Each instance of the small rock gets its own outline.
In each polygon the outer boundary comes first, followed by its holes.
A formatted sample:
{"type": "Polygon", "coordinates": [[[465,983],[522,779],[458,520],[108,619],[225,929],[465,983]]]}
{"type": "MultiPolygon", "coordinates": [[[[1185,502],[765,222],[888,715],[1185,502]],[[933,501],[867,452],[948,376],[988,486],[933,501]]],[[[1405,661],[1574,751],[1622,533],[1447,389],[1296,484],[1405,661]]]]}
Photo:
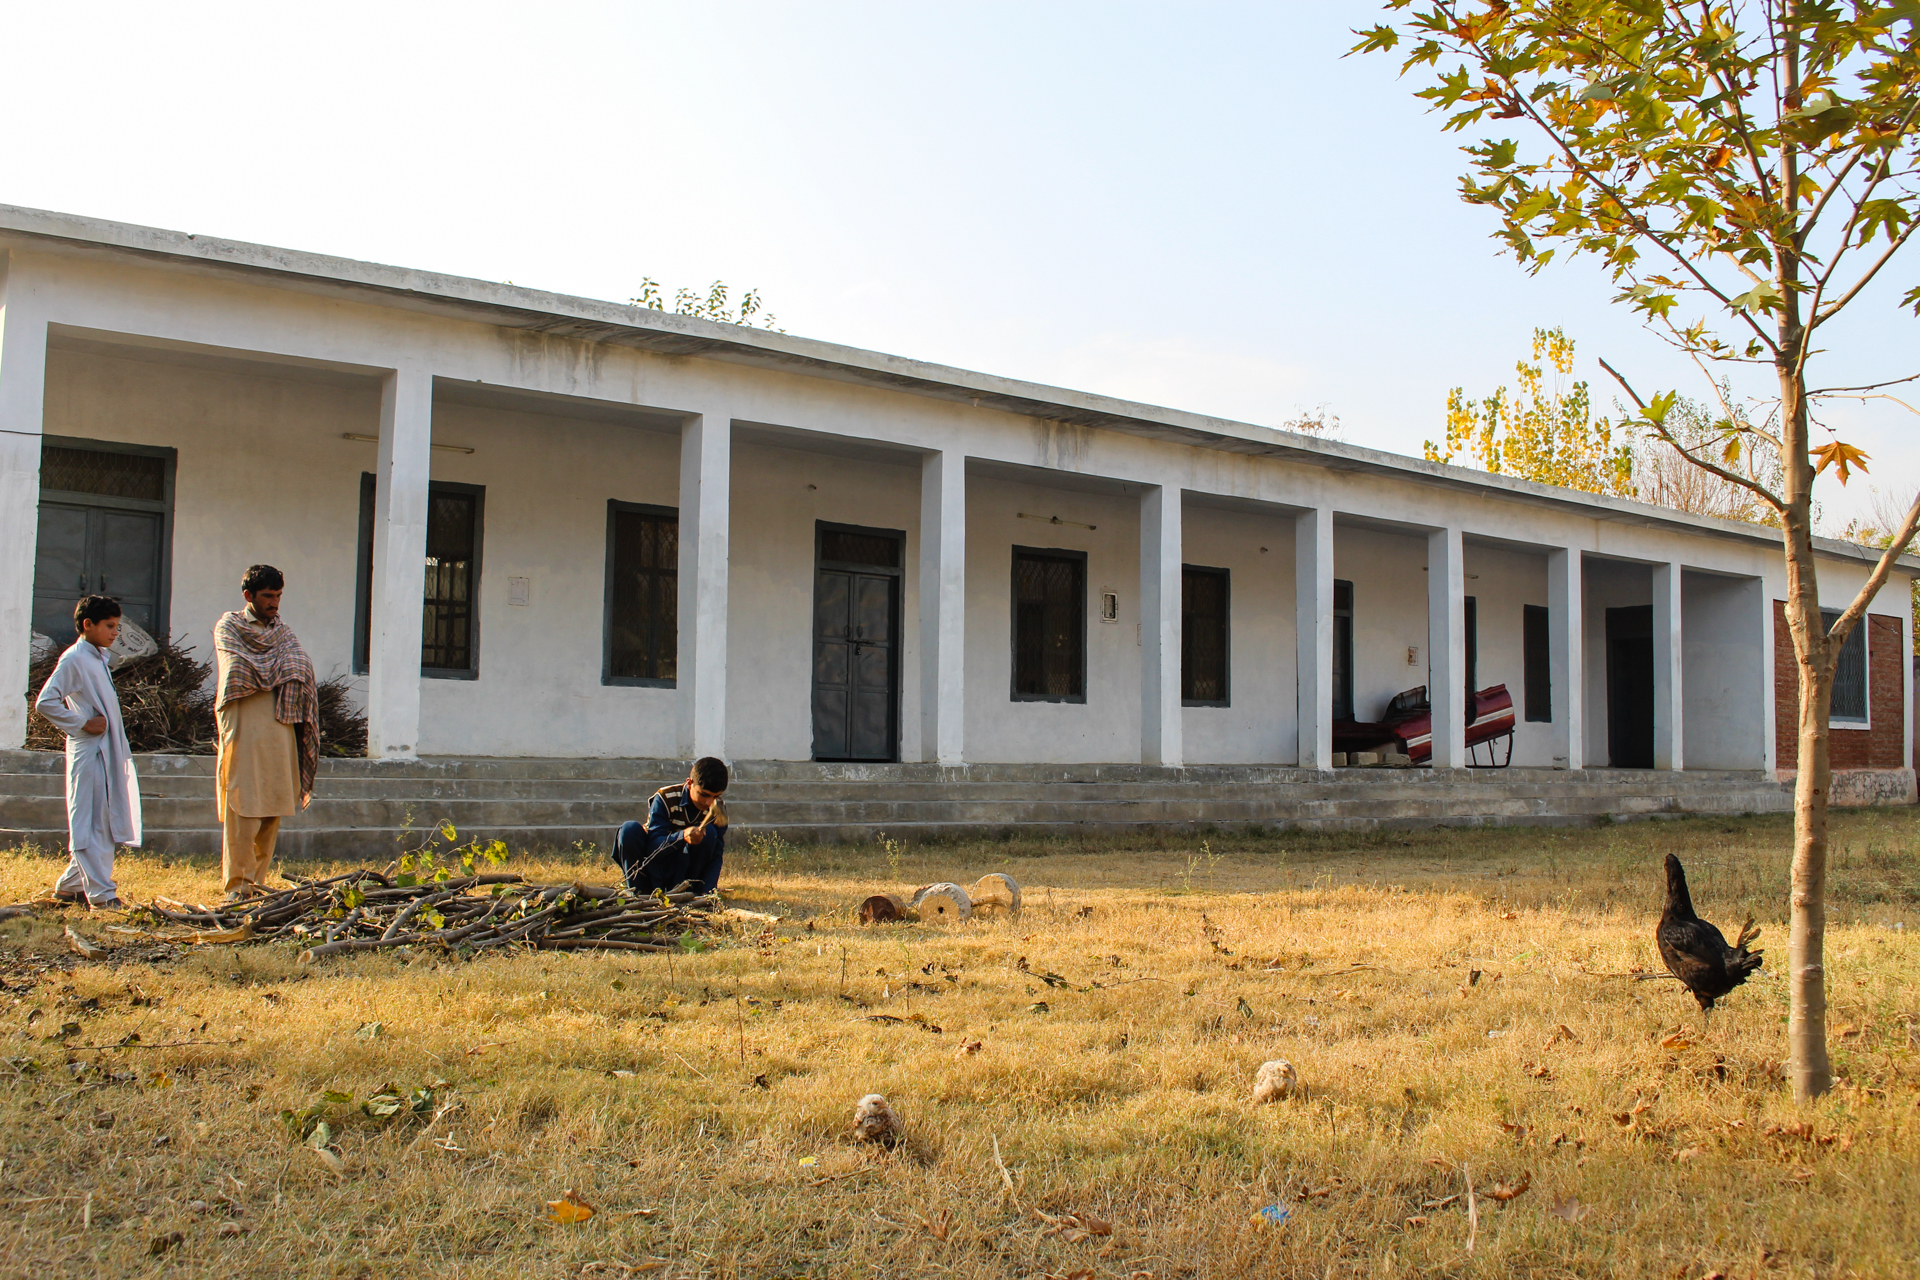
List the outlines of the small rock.
{"type": "Polygon", "coordinates": [[[246,1234],[247,1229],[239,1224],[231,1222],[227,1222],[220,1225],[217,1232],[218,1236],[228,1238],[236,1238],[246,1234]]]}
{"type": "Polygon", "coordinates": [[[1253,1101],[1257,1104],[1276,1102],[1292,1096],[1299,1087],[1298,1075],[1292,1064],[1284,1060],[1274,1060],[1265,1063],[1259,1068],[1252,1092],[1253,1101]]]}
{"type": "Polygon", "coordinates": [[[853,1127],[855,1136],[859,1141],[876,1142],[891,1145],[899,1138],[899,1127],[896,1115],[885,1097],[876,1093],[864,1096],[857,1103],[853,1127]]]}
{"type": "Polygon", "coordinates": [[[189,1212],[196,1214],[203,1214],[207,1212],[209,1208],[208,1202],[200,1199],[196,1199],[188,1202],[186,1207],[189,1212]]]}

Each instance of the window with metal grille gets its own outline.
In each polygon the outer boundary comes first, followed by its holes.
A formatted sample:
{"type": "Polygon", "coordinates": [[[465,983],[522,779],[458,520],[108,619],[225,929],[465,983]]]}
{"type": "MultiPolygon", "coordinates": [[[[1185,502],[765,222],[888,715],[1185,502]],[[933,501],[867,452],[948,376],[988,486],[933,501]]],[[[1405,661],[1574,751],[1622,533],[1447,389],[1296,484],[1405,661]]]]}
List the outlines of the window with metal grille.
{"type": "Polygon", "coordinates": [[[41,488],[50,490],[146,501],[164,501],[166,497],[166,458],[150,453],[129,453],[48,445],[43,445],[41,463],[41,488]]]}
{"type": "Polygon", "coordinates": [[[1086,619],[1086,556],[1083,552],[1013,548],[1013,700],[1085,701],[1086,619]]]}
{"type": "Polygon", "coordinates": [[[422,670],[460,673],[476,669],[476,614],[480,535],[480,492],[477,488],[434,485],[430,490],[426,549],[422,646],[422,670]]]}
{"type": "Polygon", "coordinates": [[[677,678],[678,572],[678,516],[675,510],[610,501],[607,565],[604,684],[672,685],[677,678]]]}
{"type": "Polygon", "coordinates": [[[1550,614],[1546,606],[1525,605],[1523,609],[1523,652],[1525,720],[1531,722],[1548,722],[1552,720],[1551,703],[1550,614]]]}
{"type": "Polygon", "coordinates": [[[895,569],[900,567],[902,541],[898,538],[866,533],[856,530],[823,526],[820,530],[820,561],[860,566],[895,569]]]}
{"type": "Polygon", "coordinates": [[[1332,713],[1334,719],[1354,720],[1354,660],[1353,627],[1354,603],[1353,582],[1345,580],[1336,580],[1333,585],[1332,713]]]}
{"type": "Polygon", "coordinates": [[[1203,706],[1229,706],[1229,577],[1227,569],[1183,566],[1182,585],[1182,699],[1185,704],[1203,706]]]}
{"type": "MultiPolygon", "coordinates": [[[[484,487],[435,481],[429,488],[428,524],[423,595],[421,666],[423,675],[462,678],[477,677],[478,603],[484,511],[484,487]]],[[[365,673],[369,668],[374,529],[377,516],[374,475],[363,472],[361,489],[360,556],[354,660],[355,672],[365,673]]]]}
{"type": "MultiPolygon", "coordinates": [[[[1842,646],[1835,665],[1829,723],[1847,723],[1861,725],[1869,724],[1867,640],[1868,620],[1863,616],[1849,634],[1842,646]]],[[[1840,616],[1840,611],[1822,610],[1823,623],[1830,629],[1840,616]]]]}

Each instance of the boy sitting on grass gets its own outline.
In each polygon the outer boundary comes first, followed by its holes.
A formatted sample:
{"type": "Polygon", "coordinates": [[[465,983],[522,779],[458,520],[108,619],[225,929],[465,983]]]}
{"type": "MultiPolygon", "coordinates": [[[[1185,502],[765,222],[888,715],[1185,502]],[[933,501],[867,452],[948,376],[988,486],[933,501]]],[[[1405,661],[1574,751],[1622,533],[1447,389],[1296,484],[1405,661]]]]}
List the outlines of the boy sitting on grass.
{"type": "Polygon", "coordinates": [[[720,802],[729,780],[727,766],[715,757],[703,757],[693,762],[686,782],[659,789],[650,801],[646,824],[629,820],[618,829],[612,857],[632,891],[643,896],[658,890],[709,893],[717,887],[722,861],[727,820],[720,802]]]}
{"type": "Polygon", "coordinates": [[[35,701],[36,710],[67,735],[65,752],[70,862],[54,888],[56,902],[85,903],[96,909],[123,909],[112,875],[116,845],[137,846],[142,838],[142,817],[138,781],[107,656],[119,632],[123,610],[115,599],[102,595],[87,595],[77,603],[74,616],[78,639],[63,654],[35,701]]]}

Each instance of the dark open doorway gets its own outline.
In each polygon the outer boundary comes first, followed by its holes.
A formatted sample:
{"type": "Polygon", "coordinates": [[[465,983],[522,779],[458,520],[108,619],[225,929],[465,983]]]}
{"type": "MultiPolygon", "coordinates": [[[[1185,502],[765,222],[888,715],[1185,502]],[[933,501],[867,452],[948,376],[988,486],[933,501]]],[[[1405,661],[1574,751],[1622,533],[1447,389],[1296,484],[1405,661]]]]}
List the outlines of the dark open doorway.
{"type": "Polygon", "coordinates": [[[73,607],[82,596],[95,593],[111,595],[120,601],[125,617],[161,641],[168,637],[170,546],[174,469],[174,450],[48,436],[42,442],[41,479],[31,625],[62,649],[74,641],[73,607]]]}
{"type": "Polygon", "coordinates": [[[904,533],[821,522],[817,525],[812,687],[813,755],[816,760],[855,761],[895,761],[899,753],[899,645],[900,589],[904,533]]]}
{"type": "Polygon", "coordinates": [[[1654,678],[1652,605],[1606,609],[1608,733],[1610,765],[1617,768],[1652,768],[1654,764],[1654,678]]]}

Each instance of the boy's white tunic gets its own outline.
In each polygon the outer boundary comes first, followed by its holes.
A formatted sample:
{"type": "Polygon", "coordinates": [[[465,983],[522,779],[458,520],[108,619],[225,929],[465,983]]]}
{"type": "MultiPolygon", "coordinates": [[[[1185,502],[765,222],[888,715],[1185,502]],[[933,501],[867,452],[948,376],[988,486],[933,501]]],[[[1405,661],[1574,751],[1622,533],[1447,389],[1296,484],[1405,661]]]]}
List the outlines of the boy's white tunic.
{"type": "MultiPolygon", "coordinates": [[[[81,637],[64,653],[36,699],[36,709],[66,734],[66,772],[70,846],[90,897],[109,897],[115,893],[111,872],[114,846],[139,844],[142,838],[142,819],[137,775],[105,653],[81,637]],[[97,715],[107,719],[106,731],[97,735],[85,733],[84,725],[97,715]]],[[[60,882],[63,890],[81,888],[67,883],[78,878],[72,866],[60,882]]]]}

